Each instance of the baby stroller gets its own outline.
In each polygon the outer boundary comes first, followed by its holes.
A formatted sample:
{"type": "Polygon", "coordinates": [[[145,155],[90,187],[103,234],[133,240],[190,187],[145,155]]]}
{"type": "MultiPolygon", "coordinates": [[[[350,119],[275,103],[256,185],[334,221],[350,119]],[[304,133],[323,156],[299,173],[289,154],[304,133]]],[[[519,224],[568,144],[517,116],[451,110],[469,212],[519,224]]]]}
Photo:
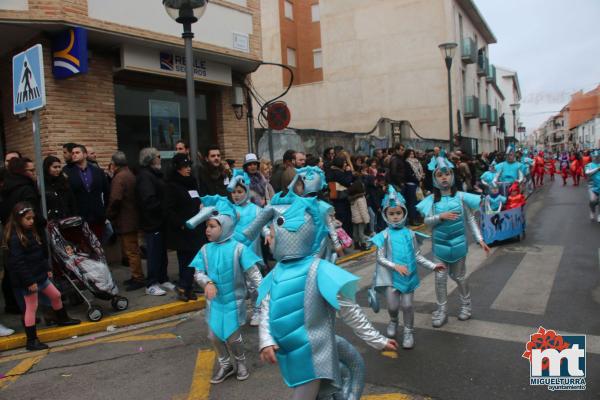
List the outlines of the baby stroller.
{"type": "Polygon", "coordinates": [[[103,310],[84,295],[82,291],[86,289],[96,298],[103,300],[110,300],[113,308],[119,312],[128,308],[128,299],[118,295],[118,289],[109,270],[103,250],[99,241],[81,217],[71,217],[65,219],[48,222],[48,229],[53,261],[58,268],[58,280],[62,276],[72,289],[71,294],[77,299],[81,298],[88,306],[87,316],[90,321],[97,322],[103,317],[103,310]]]}

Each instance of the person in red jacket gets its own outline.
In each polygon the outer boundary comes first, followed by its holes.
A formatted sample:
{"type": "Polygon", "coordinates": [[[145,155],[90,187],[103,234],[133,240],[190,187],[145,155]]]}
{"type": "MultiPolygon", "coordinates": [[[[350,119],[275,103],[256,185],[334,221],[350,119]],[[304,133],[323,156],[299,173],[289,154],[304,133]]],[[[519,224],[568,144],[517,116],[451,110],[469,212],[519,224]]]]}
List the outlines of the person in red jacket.
{"type": "Polygon", "coordinates": [[[551,153],[550,153],[548,158],[546,162],[547,162],[548,166],[547,170],[551,181],[554,181],[554,176],[556,173],[556,160],[553,154],[551,153]]]}
{"type": "Polygon", "coordinates": [[[581,157],[579,153],[573,152],[570,159],[571,163],[570,164],[570,171],[573,177],[574,182],[573,186],[578,186],[580,181],[580,179],[583,174],[583,165],[581,157]]]}
{"type": "Polygon", "coordinates": [[[534,160],[534,169],[533,173],[534,183],[535,186],[542,186],[545,172],[545,168],[544,155],[543,151],[540,151],[534,160]]]}
{"type": "Polygon", "coordinates": [[[526,200],[524,195],[520,193],[519,185],[515,182],[510,186],[508,199],[505,205],[505,210],[509,210],[511,209],[518,208],[526,204],[526,200]]]}

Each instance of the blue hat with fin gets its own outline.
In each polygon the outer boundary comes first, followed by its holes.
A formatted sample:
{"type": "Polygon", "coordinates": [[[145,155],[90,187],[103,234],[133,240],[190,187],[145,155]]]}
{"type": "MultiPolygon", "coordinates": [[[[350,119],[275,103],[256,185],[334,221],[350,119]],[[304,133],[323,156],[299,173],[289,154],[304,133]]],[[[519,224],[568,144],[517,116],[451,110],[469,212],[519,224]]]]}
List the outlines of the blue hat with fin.
{"type": "Polygon", "coordinates": [[[439,155],[436,157],[432,157],[428,165],[428,169],[433,172],[434,171],[438,169],[448,169],[452,170],[454,168],[454,164],[451,162],[446,158],[446,154],[444,150],[441,150],[439,155]]]}
{"type": "Polygon", "coordinates": [[[233,174],[227,187],[228,192],[232,193],[235,189],[235,187],[239,185],[245,188],[246,193],[245,198],[238,204],[243,204],[247,202],[250,197],[250,187],[251,181],[249,176],[246,172],[241,169],[234,169],[233,174]]]}
{"type": "Polygon", "coordinates": [[[388,190],[382,202],[382,215],[384,220],[390,227],[395,228],[401,228],[405,225],[407,214],[406,202],[402,194],[397,191],[392,184],[388,185],[388,190]],[[400,207],[403,209],[404,213],[403,219],[399,222],[395,223],[390,222],[387,217],[386,212],[387,208],[393,208],[395,207],[400,207]]]}
{"type": "Polygon", "coordinates": [[[197,214],[186,222],[186,227],[189,229],[194,229],[200,224],[210,219],[214,219],[218,221],[221,226],[222,230],[221,236],[217,240],[218,243],[228,239],[233,235],[235,227],[238,221],[239,217],[236,210],[231,202],[226,197],[218,195],[212,195],[210,196],[203,196],[201,199],[203,206],[197,214]]]}

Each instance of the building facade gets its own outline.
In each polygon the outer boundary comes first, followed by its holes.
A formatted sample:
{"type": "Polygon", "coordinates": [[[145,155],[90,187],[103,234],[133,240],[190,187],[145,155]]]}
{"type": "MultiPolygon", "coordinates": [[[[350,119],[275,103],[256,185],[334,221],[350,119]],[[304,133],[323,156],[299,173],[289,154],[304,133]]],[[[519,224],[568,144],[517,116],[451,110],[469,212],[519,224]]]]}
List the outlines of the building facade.
{"type": "MultiPolygon", "coordinates": [[[[137,163],[137,154],[142,147],[151,146],[159,148],[164,158],[169,158],[178,139],[189,141],[185,77],[186,60],[183,54],[182,26],[169,18],[160,0],[12,0],[0,2],[0,28],[4,34],[0,45],[0,58],[4,66],[9,66],[14,55],[35,44],[42,44],[47,105],[41,112],[42,155],[60,154],[62,143],[73,142],[93,146],[102,165],[106,165],[112,153],[118,149],[123,150],[133,164],[137,163]],[[63,64],[84,61],[72,55],[74,44],[84,46],[84,57],[88,67],[88,72],[63,79],[52,72],[61,56],[68,59],[63,64]],[[83,30],[85,34],[80,44],[74,35],[66,48],[60,48],[59,37],[83,30]]],[[[247,122],[232,105],[234,96],[234,85],[259,66],[261,57],[260,0],[211,0],[202,19],[191,26],[195,34],[193,63],[195,75],[197,133],[200,151],[211,143],[219,145],[227,158],[241,160],[247,149],[247,122]]],[[[0,122],[3,151],[15,150],[33,156],[32,122],[30,115],[13,116],[12,68],[1,68],[0,73],[0,122]]]]}
{"type": "MultiPolygon", "coordinates": [[[[362,1],[332,0],[266,0],[261,2],[263,59],[289,65],[294,73],[294,87],[282,98],[291,109],[292,119],[290,126],[295,128],[359,133],[372,131],[380,137],[391,135],[393,121],[408,121],[416,133],[423,138],[439,141],[449,140],[447,70],[437,45],[446,42],[456,42],[458,46],[451,69],[454,136],[461,136],[461,147],[473,153],[503,148],[504,135],[499,131],[499,120],[505,101],[495,66],[490,62],[488,45],[496,43],[496,38],[472,0],[384,0],[362,1]]],[[[254,85],[266,99],[280,95],[287,85],[289,77],[285,72],[281,75],[262,69],[251,75],[254,85]]]]}
{"type": "Polygon", "coordinates": [[[517,72],[509,69],[497,66],[496,69],[498,78],[498,82],[500,89],[504,95],[504,101],[499,106],[499,111],[501,123],[501,134],[504,136],[505,142],[520,143],[524,141],[524,135],[519,132],[520,123],[519,120],[519,112],[521,97],[521,91],[517,72]]]}

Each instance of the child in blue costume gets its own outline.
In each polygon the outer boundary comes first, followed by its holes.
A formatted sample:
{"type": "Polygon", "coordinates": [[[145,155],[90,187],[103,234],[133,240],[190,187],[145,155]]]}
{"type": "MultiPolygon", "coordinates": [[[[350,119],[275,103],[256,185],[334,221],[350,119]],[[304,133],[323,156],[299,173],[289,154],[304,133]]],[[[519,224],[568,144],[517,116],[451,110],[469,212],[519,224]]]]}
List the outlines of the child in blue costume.
{"type": "Polygon", "coordinates": [[[475,239],[485,251],[489,253],[489,247],[485,244],[476,219],[472,212],[479,210],[481,199],[478,195],[457,191],[454,184],[453,164],[446,159],[442,152],[440,157],[433,157],[428,166],[433,175],[434,192],[417,205],[417,209],[425,219],[425,223],[432,228],[433,253],[436,261],[444,264],[446,269],[435,271],[435,279],[437,303],[437,308],[432,315],[432,326],[437,328],[443,326],[447,321],[447,284],[448,272],[458,287],[461,306],[458,317],[462,321],[471,318],[471,298],[466,276],[466,259],[468,248],[466,229],[468,225],[475,239]]]}
{"type": "Polygon", "coordinates": [[[244,233],[248,241],[257,236],[263,226],[270,224],[273,238],[272,253],[278,264],[264,279],[259,288],[259,300],[261,304],[261,322],[259,326],[259,334],[261,357],[265,362],[278,363],[286,385],[294,389],[292,400],[310,400],[335,395],[341,390],[345,399],[358,400],[362,391],[364,378],[361,357],[347,341],[335,335],[336,311],[358,336],[375,348],[395,350],[398,344],[392,339],[387,339],[372,327],[360,308],[353,300],[359,278],[330,263],[315,256],[319,243],[314,239],[324,223],[316,199],[297,197],[290,204],[265,207],[257,219],[244,233]],[[349,380],[343,381],[340,373],[340,359],[345,359],[345,364],[352,363],[350,369],[358,372],[349,380]]]}
{"type": "Polygon", "coordinates": [[[335,211],[332,205],[320,199],[319,196],[326,187],[326,180],[324,172],[319,167],[313,166],[304,167],[296,169],[296,175],[288,187],[288,194],[282,197],[280,194],[276,195],[274,200],[275,204],[280,204],[287,201],[288,205],[293,197],[290,193],[294,193],[301,197],[316,198],[322,218],[324,222],[323,228],[317,235],[316,240],[319,244],[317,255],[321,258],[335,264],[337,258],[344,255],[343,249],[337,234],[335,223],[335,211]]]}
{"type": "Polygon", "coordinates": [[[514,182],[516,181],[520,184],[524,180],[524,176],[521,162],[516,161],[515,150],[513,146],[508,146],[505,154],[506,160],[496,165],[496,175],[494,183],[498,185],[502,184],[508,187],[514,182]]]}
{"type": "Polygon", "coordinates": [[[592,161],[586,165],[584,171],[588,181],[589,204],[590,208],[590,220],[600,222],[600,216],[597,212],[597,207],[599,203],[600,191],[600,150],[595,150],[591,153],[592,161]]]}
{"type": "Polygon", "coordinates": [[[490,193],[485,196],[484,203],[484,208],[487,213],[497,213],[501,211],[503,207],[507,200],[505,196],[501,195],[499,189],[496,185],[492,184],[490,187],[490,193]]]}
{"type": "Polygon", "coordinates": [[[493,163],[491,164],[490,165],[489,170],[483,173],[480,178],[481,185],[484,189],[485,194],[490,192],[490,188],[493,184],[496,174],[495,164],[493,163]]]}
{"type": "Polygon", "coordinates": [[[404,329],[402,347],[409,350],[414,347],[413,327],[414,323],[414,316],[413,301],[414,291],[419,285],[419,277],[417,271],[417,264],[431,270],[442,269],[446,267],[442,264],[436,264],[421,255],[418,243],[414,232],[405,226],[407,214],[406,204],[402,195],[396,192],[393,186],[389,185],[387,194],[382,203],[382,215],[389,227],[370,239],[378,248],[376,268],[373,280],[373,286],[376,291],[385,293],[390,319],[387,329],[387,336],[393,338],[397,335],[398,317],[399,309],[402,308],[404,329]]]}
{"type": "Polygon", "coordinates": [[[249,248],[232,238],[238,217],[236,211],[227,198],[217,195],[201,197],[203,207],[200,212],[185,224],[190,230],[207,220],[206,234],[210,243],[204,245],[192,261],[190,266],[196,269],[195,279],[203,287],[207,301],[206,310],[206,319],[208,326],[208,335],[218,356],[219,367],[212,376],[211,383],[220,383],[236,372],[237,380],[245,380],[250,376],[246,364],[242,337],[239,329],[246,321],[246,306],[247,280],[256,289],[262,280],[257,265],[263,261],[249,248]],[[231,354],[236,362],[232,363],[231,354]]]}
{"type": "MultiPolygon", "coordinates": [[[[250,201],[250,177],[243,170],[235,169],[228,185],[227,190],[231,193],[231,197],[236,211],[238,213],[239,219],[235,227],[235,234],[237,239],[243,238],[242,233],[245,228],[257,217],[261,209],[260,207],[250,201]]],[[[256,304],[256,300],[258,293],[251,290],[250,297],[252,308],[250,322],[250,326],[258,327],[259,322],[259,315],[260,309],[256,304]]],[[[262,258],[262,250],[259,236],[249,246],[255,254],[262,258]]],[[[268,229],[263,230],[263,236],[268,235],[268,229]]]]}

